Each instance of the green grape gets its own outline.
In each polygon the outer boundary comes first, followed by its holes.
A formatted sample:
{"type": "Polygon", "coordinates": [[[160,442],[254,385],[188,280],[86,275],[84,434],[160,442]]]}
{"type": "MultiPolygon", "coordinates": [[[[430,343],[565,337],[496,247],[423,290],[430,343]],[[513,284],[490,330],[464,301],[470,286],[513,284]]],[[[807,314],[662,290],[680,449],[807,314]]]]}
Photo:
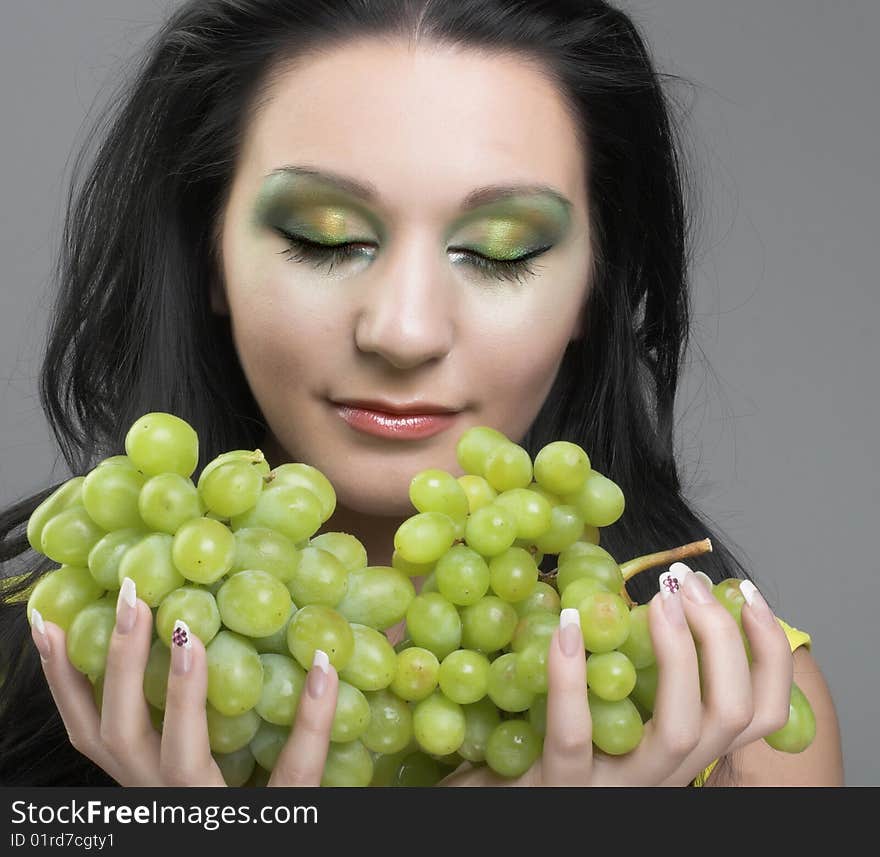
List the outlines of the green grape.
{"type": "Polygon", "coordinates": [[[278,757],[287,741],[290,733],[290,727],[282,726],[265,722],[261,722],[257,732],[249,743],[249,750],[259,766],[270,771],[275,767],[278,757]]]}
{"type": "Polygon", "coordinates": [[[583,530],[583,520],[578,512],[572,505],[563,504],[554,506],[551,511],[551,526],[544,534],[534,540],[536,547],[544,553],[560,553],[574,544],[583,530]]]}
{"type": "Polygon", "coordinates": [[[406,614],[406,625],[408,633],[416,646],[430,650],[441,660],[459,647],[462,635],[462,623],[455,606],[439,593],[423,593],[413,599],[406,614]]]}
{"type": "Polygon", "coordinates": [[[284,584],[267,572],[256,570],[244,570],[230,575],[217,592],[216,600],[223,623],[227,628],[249,637],[264,637],[279,631],[287,621],[292,604],[290,594],[284,584]]]}
{"type": "Polygon", "coordinates": [[[359,689],[340,679],[338,683],[338,692],[336,706],[331,728],[330,741],[342,743],[360,738],[366,730],[369,724],[371,715],[369,705],[365,696],[359,689]]]}
{"type": "Polygon", "coordinates": [[[465,492],[468,500],[468,514],[472,514],[478,509],[493,502],[498,495],[494,488],[481,476],[470,474],[465,474],[456,478],[459,484],[465,492]]]}
{"type": "Polygon", "coordinates": [[[595,470],[591,470],[580,490],[562,496],[562,501],[575,507],[584,523],[599,527],[609,526],[617,521],[621,516],[625,507],[624,495],[620,487],[610,479],[595,470]]]}
{"type": "MultiPolygon", "coordinates": [[[[590,542],[579,539],[558,555],[558,565],[560,569],[565,566],[568,562],[579,557],[586,556],[593,557],[598,556],[603,557],[611,562],[615,561],[613,556],[606,550],[595,543],[590,542]]],[[[588,525],[584,525],[586,529],[588,525]]]]}
{"type": "Polygon", "coordinates": [[[593,653],[611,652],[625,641],[629,635],[630,623],[629,610],[625,601],[617,593],[599,592],[585,598],[578,606],[585,648],[593,653]]]}
{"type": "Polygon", "coordinates": [[[42,552],[53,561],[62,564],[81,566],[86,566],[89,553],[94,545],[106,535],[106,531],[101,528],[89,517],[85,507],[80,505],[70,507],[60,512],[46,522],[41,531],[42,552]]]}
{"type": "Polygon", "coordinates": [[[199,460],[199,445],[197,433],[186,421],[170,413],[152,412],[142,416],[129,428],[124,443],[126,454],[134,465],[144,474],[149,477],[165,473],[173,473],[189,479],[195,470],[199,460]]]}
{"type": "Polygon", "coordinates": [[[581,490],[591,469],[591,465],[588,455],[579,445],[566,441],[555,441],[544,446],[535,457],[534,467],[535,481],[547,490],[557,495],[570,494],[581,490]]]}
{"type": "Polygon", "coordinates": [[[103,588],[109,590],[117,590],[120,586],[118,568],[122,558],[128,549],[139,542],[148,533],[143,529],[120,529],[109,533],[99,540],[90,551],[88,557],[88,567],[95,581],[103,588]]]}
{"type": "Polygon", "coordinates": [[[365,693],[370,709],[369,725],[361,737],[361,741],[368,750],[384,754],[396,754],[409,746],[413,739],[413,723],[411,710],[407,702],[387,689],[365,693]]]}
{"type": "Polygon", "coordinates": [[[539,495],[545,499],[551,507],[563,504],[560,496],[553,493],[547,490],[537,483],[533,481],[525,488],[539,495]]]}
{"type": "Polygon", "coordinates": [[[488,686],[488,695],[499,709],[510,712],[521,712],[529,708],[536,694],[522,685],[517,678],[517,663],[518,653],[511,653],[503,654],[490,663],[488,686]]]}
{"type": "Polygon", "coordinates": [[[353,654],[354,646],[354,635],[346,618],[334,609],[321,605],[308,605],[298,610],[290,621],[288,628],[288,646],[294,657],[305,670],[310,670],[313,664],[315,650],[319,649],[326,653],[330,662],[338,672],[345,667],[353,654]]]}
{"type": "Polygon", "coordinates": [[[455,538],[455,529],[453,520],[447,515],[435,512],[421,512],[405,520],[398,528],[394,536],[394,548],[402,558],[410,562],[421,564],[435,562],[452,546],[455,538]]]}
{"type": "Polygon", "coordinates": [[[523,488],[516,488],[503,492],[497,496],[495,503],[508,511],[513,515],[516,526],[516,536],[518,540],[533,541],[548,531],[552,521],[552,506],[545,498],[533,491],[523,488]]]}
{"type": "Polygon", "coordinates": [[[461,612],[461,645],[465,648],[473,649],[487,654],[501,649],[511,641],[518,622],[518,615],[511,604],[494,595],[487,595],[475,604],[463,608],[461,612]]]}
{"type": "Polygon", "coordinates": [[[259,655],[254,647],[245,637],[227,630],[221,630],[207,646],[207,699],[218,712],[227,716],[235,716],[255,707],[262,694],[263,670],[259,655]]]}
{"type": "Polygon", "coordinates": [[[464,544],[458,544],[449,549],[437,562],[434,574],[437,590],[448,600],[454,604],[464,606],[475,603],[487,593],[490,582],[490,568],[481,555],[464,544]]]}
{"type": "Polygon", "coordinates": [[[260,766],[255,764],[253,773],[245,784],[245,787],[256,788],[263,788],[267,786],[272,772],[267,771],[260,766]]]}
{"type": "Polygon", "coordinates": [[[172,549],[173,537],[165,533],[151,533],[129,548],[120,561],[118,571],[120,585],[126,576],[131,578],[135,584],[138,597],[151,607],[157,607],[165,596],[186,582],[175,566],[172,559],[172,549]]]}
{"type": "Polygon", "coordinates": [[[264,477],[252,464],[244,460],[235,460],[221,464],[199,479],[197,487],[200,496],[206,508],[211,512],[225,519],[245,513],[255,505],[263,489],[264,477]]]}
{"type": "Polygon", "coordinates": [[[109,466],[122,466],[127,467],[130,469],[137,469],[136,465],[132,462],[128,455],[122,454],[107,457],[97,464],[98,467],[109,466]]]}
{"type": "Polygon", "coordinates": [[[557,577],[557,584],[563,596],[571,582],[585,577],[597,580],[610,592],[620,593],[624,583],[622,573],[618,564],[611,559],[596,555],[579,555],[568,559],[564,564],[559,565],[557,577]]]}
{"type": "Polygon", "coordinates": [[[299,552],[289,538],[278,532],[265,527],[244,527],[237,530],[233,534],[235,553],[230,572],[258,569],[270,573],[284,583],[288,583],[295,573],[299,560],[299,552]]]}
{"type": "Polygon", "coordinates": [[[648,714],[652,713],[654,708],[659,675],[657,662],[636,670],[636,681],[633,689],[630,694],[631,699],[642,707],[648,714]]]}
{"type": "Polygon", "coordinates": [[[626,698],[616,701],[607,701],[600,698],[592,691],[588,690],[588,702],[592,723],[592,742],[602,751],[610,755],[620,755],[630,752],[640,743],[643,733],[643,723],[636,707],[630,699],[626,698]]]}
{"type": "Polygon", "coordinates": [[[546,734],[547,720],[547,694],[537,695],[528,710],[527,718],[534,728],[538,735],[543,738],[546,734]]]}
{"type": "Polygon", "coordinates": [[[609,590],[599,580],[589,577],[581,577],[573,580],[564,588],[561,600],[561,609],[576,608],[587,596],[600,592],[608,592],[609,590]]]}
{"type": "Polygon", "coordinates": [[[712,591],[714,596],[730,614],[736,622],[738,627],[749,664],[753,663],[750,644],[743,627],[741,614],[745,599],[740,587],[742,580],[735,578],[728,578],[713,586],[712,591]]]}
{"type": "Polygon", "coordinates": [[[413,751],[406,749],[392,754],[387,754],[371,751],[373,762],[373,776],[370,783],[370,787],[394,787],[397,773],[405,757],[413,751]]]}
{"type": "Polygon", "coordinates": [[[259,653],[268,653],[286,655],[290,654],[287,642],[287,635],[290,622],[297,609],[295,605],[291,604],[291,609],[285,622],[280,629],[273,634],[262,637],[257,637],[251,638],[251,641],[259,653]]]}
{"type": "Polygon", "coordinates": [[[82,488],[82,502],[91,520],[106,531],[130,528],[145,528],[138,510],[138,497],[147,477],[132,467],[116,466],[114,467],[95,467],[85,478],[82,488]]]}
{"type": "Polygon", "coordinates": [[[429,787],[437,785],[446,774],[445,769],[432,756],[420,751],[403,754],[403,758],[390,784],[393,787],[404,787],[408,788],[429,787]]]}
{"type": "Polygon", "coordinates": [[[619,651],[590,654],[587,660],[587,679],[588,685],[595,695],[607,701],[617,701],[629,696],[636,684],[636,669],[628,657],[619,651]]]}
{"type": "Polygon", "coordinates": [[[797,684],[793,682],[790,697],[789,719],[782,728],[764,737],[766,744],[777,750],[790,753],[799,753],[806,749],[812,742],[816,733],[816,723],[815,716],[808,699],[797,684]]]}
{"type": "Polygon", "coordinates": [[[197,482],[197,487],[201,488],[202,483],[213,470],[226,463],[233,462],[245,462],[251,465],[255,471],[265,478],[269,473],[269,464],[261,450],[233,450],[220,454],[206,464],[201,472],[197,482]]]}
{"type": "Polygon", "coordinates": [[[452,474],[439,469],[428,469],[420,472],[412,479],[409,488],[409,498],[413,505],[420,513],[431,512],[442,513],[455,520],[465,519],[470,511],[468,497],[463,488],[452,474]]]}
{"type": "Polygon", "coordinates": [[[524,448],[509,441],[494,447],[485,458],[483,475],[492,488],[500,493],[519,488],[524,488],[530,484],[533,475],[531,458],[524,448]]]}
{"type": "Polygon", "coordinates": [[[37,609],[44,621],[49,621],[57,625],[67,632],[75,616],[87,605],[96,601],[104,594],[104,590],[94,579],[86,567],[63,565],[43,576],[35,585],[28,599],[26,609],[28,621],[32,622],[31,614],[33,609],[37,609]]]}
{"type": "Polygon", "coordinates": [[[261,696],[255,706],[257,712],[263,720],[281,726],[290,726],[294,721],[298,704],[306,682],[306,671],[290,657],[282,654],[264,653],[259,655],[263,670],[263,680],[261,696]]]}
{"type": "Polygon", "coordinates": [[[253,773],[255,761],[249,747],[245,746],[234,752],[225,754],[213,753],[213,757],[220,770],[225,782],[228,787],[241,787],[246,783],[253,773]]]}
{"type": "Polygon", "coordinates": [[[521,539],[515,539],[512,546],[527,550],[531,556],[536,566],[540,566],[545,556],[546,555],[537,549],[530,539],[521,539]]]}
{"type": "Polygon", "coordinates": [[[648,603],[637,606],[630,611],[630,631],[626,640],[616,648],[631,661],[636,669],[641,669],[655,662],[655,655],[649,627],[648,603]]]}
{"type": "Polygon", "coordinates": [[[536,762],[542,751],[543,741],[530,722],[520,719],[511,719],[498,724],[489,737],[486,747],[486,762],[491,769],[500,775],[512,778],[521,776],[536,762]]]}
{"type": "Polygon", "coordinates": [[[515,603],[514,606],[519,616],[523,617],[534,612],[547,612],[558,616],[562,608],[559,593],[550,584],[539,580],[531,594],[523,600],[515,603]]]}
{"type": "Polygon", "coordinates": [[[474,703],[486,695],[488,686],[488,675],[490,664],[485,655],[464,648],[448,653],[440,665],[438,676],[439,687],[446,698],[461,705],[474,703]]]}
{"type": "Polygon", "coordinates": [[[434,571],[424,578],[424,579],[421,583],[420,589],[418,594],[425,594],[429,592],[440,592],[436,580],[436,575],[434,571]]]}
{"type": "Polygon", "coordinates": [[[343,598],[347,590],[349,572],[343,564],[334,554],[317,547],[305,547],[299,553],[299,561],[287,586],[294,601],[300,606],[312,604],[320,604],[334,608],[343,598]]]}
{"type": "Polygon", "coordinates": [[[538,643],[544,642],[548,643],[559,624],[559,614],[540,611],[520,618],[516,626],[509,646],[513,652],[520,652],[538,643]]]}
{"type": "Polygon", "coordinates": [[[412,646],[399,652],[397,660],[397,672],[390,686],[391,691],[402,699],[414,702],[420,701],[430,696],[438,685],[439,675],[439,661],[436,655],[428,649],[416,646],[412,646]]]}
{"type": "Polygon", "coordinates": [[[256,734],[261,724],[261,720],[258,714],[252,709],[236,715],[225,715],[215,709],[209,701],[206,705],[206,713],[209,742],[210,749],[214,752],[226,754],[235,752],[247,746],[256,734]]]}
{"type": "Polygon", "coordinates": [[[144,674],[143,687],[144,695],[150,705],[163,712],[166,704],[167,684],[170,667],[170,650],[163,640],[156,638],[152,642],[144,674]]]}
{"type": "Polygon", "coordinates": [[[512,514],[497,504],[492,503],[479,509],[468,518],[465,527],[465,540],[468,546],[485,557],[491,557],[502,553],[511,547],[516,537],[516,522],[512,514]]]}
{"type": "Polygon", "coordinates": [[[522,601],[532,593],[538,581],[538,569],[530,553],[520,547],[511,547],[503,553],[491,558],[489,564],[491,588],[496,595],[508,602],[515,602],[522,601]]]}
{"type": "Polygon", "coordinates": [[[368,555],[365,547],[355,536],[344,532],[327,532],[311,537],[309,546],[319,548],[334,555],[349,572],[364,568],[368,565],[368,555]]]}
{"type": "Polygon", "coordinates": [[[236,551],[235,536],[223,523],[203,517],[194,517],[181,525],[174,534],[172,545],[172,558],[175,567],[187,580],[202,584],[210,584],[218,580],[231,570],[236,551]]]}
{"type": "Polygon", "coordinates": [[[413,563],[406,560],[400,555],[398,551],[394,550],[392,554],[391,566],[411,578],[416,577],[425,577],[432,573],[435,567],[436,563],[413,563]]]}
{"type": "Polygon", "coordinates": [[[460,437],[456,445],[456,456],[459,464],[466,474],[484,476],[486,458],[497,445],[509,442],[508,438],[500,432],[492,428],[484,426],[478,426],[467,429],[460,437]]]}
{"type": "Polygon", "coordinates": [[[150,529],[172,535],[186,522],[203,514],[204,509],[196,487],[190,479],[175,473],[162,473],[148,479],[141,490],[138,499],[138,509],[142,519],[150,529]]]}
{"type": "Polygon", "coordinates": [[[550,639],[546,639],[528,646],[521,651],[517,653],[516,666],[516,680],[524,688],[536,694],[546,694],[548,690],[548,666],[550,639]]]}
{"type": "Polygon", "coordinates": [[[320,785],[326,787],[365,787],[369,785],[373,776],[373,762],[370,753],[359,740],[342,743],[330,743],[320,785]]]}
{"type": "Polygon", "coordinates": [[[321,500],[310,490],[301,486],[282,484],[276,486],[274,483],[262,491],[255,505],[247,511],[230,519],[230,526],[233,531],[243,528],[264,527],[276,530],[289,539],[295,544],[314,535],[323,522],[321,500]]]}
{"type": "Polygon", "coordinates": [[[461,706],[445,697],[440,691],[435,691],[432,695],[415,704],[413,711],[413,735],[423,751],[437,755],[445,755],[457,751],[464,739],[465,731],[465,717],[461,706]]]}
{"type": "Polygon", "coordinates": [[[332,515],[335,510],[337,501],[335,490],[327,477],[319,469],[307,464],[298,462],[281,464],[273,469],[269,474],[270,484],[274,487],[280,485],[297,488],[304,488],[311,492],[318,500],[320,505],[320,517],[321,523],[326,522],[332,515]]]}
{"type": "Polygon", "coordinates": [[[66,649],[69,660],[76,669],[92,678],[96,678],[104,673],[109,645],[116,619],[115,602],[105,598],[83,607],[71,623],[66,638],[66,649]]]}
{"type": "Polygon", "coordinates": [[[82,505],[82,486],[85,480],[85,476],[76,476],[67,480],[35,508],[28,520],[26,535],[29,543],[35,552],[44,554],[41,536],[43,528],[47,522],[61,512],[74,506],[82,505]]]}
{"type": "Polygon", "coordinates": [[[392,682],[397,670],[397,654],[385,635],[368,626],[356,623],[350,623],[354,639],[354,646],[352,655],[344,669],[340,670],[339,677],[362,691],[378,691],[387,687],[392,682]]]}
{"type": "Polygon", "coordinates": [[[336,606],[339,613],[351,622],[367,625],[378,630],[385,630],[397,624],[404,618],[410,605],[416,594],[413,582],[402,572],[388,566],[368,566],[349,572],[346,594],[336,606]]]}
{"type": "Polygon", "coordinates": [[[464,759],[473,763],[485,761],[486,747],[490,736],[495,728],[501,721],[499,710],[489,697],[484,697],[476,702],[462,706],[465,718],[465,736],[457,752],[464,759]]]}
{"type": "Polygon", "coordinates": [[[216,635],[221,628],[221,617],[214,596],[208,591],[193,587],[183,586],[171,592],[163,598],[157,609],[155,626],[160,640],[167,646],[171,646],[171,636],[177,619],[185,622],[192,633],[206,646],[216,635]]]}

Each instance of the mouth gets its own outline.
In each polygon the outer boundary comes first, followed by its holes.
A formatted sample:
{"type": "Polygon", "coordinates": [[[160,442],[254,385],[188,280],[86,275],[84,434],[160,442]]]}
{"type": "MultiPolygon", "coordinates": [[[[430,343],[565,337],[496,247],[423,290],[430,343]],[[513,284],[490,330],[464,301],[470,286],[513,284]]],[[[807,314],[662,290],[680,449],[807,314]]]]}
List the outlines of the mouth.
{"type": "Polygon", "coordinates": [[[337,413],[353,430],[374,436],[398,439],[419,439],[432,436],[448,429],[454,425],[460,412],[452,411],[404,413],[381,410],[366,406],[335,402],[331,402],[337,413]]]}
{"type": "Polygon", "coordinates": [[[397,416],[448,414],[458,413],[463,409],[451,407],[422,400],[407,402],[392,402],[388,400],[374,399],[342,399],[334,400],[334,404],[378,413],[382,413],[397,416]]]}

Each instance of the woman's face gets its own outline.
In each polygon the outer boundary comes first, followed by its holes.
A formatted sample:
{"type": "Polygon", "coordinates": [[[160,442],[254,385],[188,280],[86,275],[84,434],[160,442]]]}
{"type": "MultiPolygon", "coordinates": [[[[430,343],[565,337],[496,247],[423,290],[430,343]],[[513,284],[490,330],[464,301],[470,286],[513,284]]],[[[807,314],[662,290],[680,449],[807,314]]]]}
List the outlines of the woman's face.
{"type": "Polygon", "coordinates": [[[269,97],[247,132],[221,225],[222,283],[211,292],[213,311],[230,315],[234,341],[243,370],[271,430],[263,447],[273,467],[284,458],[317,466],[334,484],[340,504],[368,514],[409,515],[409,482],[418,471],[437,466],[460,476],[454,448],[461,433],[470,426],[490,425],[517,441],[524,436],[551,388],[568,342],[579,335],[591,266],[584,156],[573,123],[553,85],[522,59],[367,41],[302,62],[276,79],[269,97]],[[460,411],[449,429],[417,441],[377,437],[355,430],[338,415],[334,399],[383,399],[395,402],[427,401],[460,411]],[[284,232],[325,244],[355,242],[351,259],[295,261],[284,232]],[[517,279],[500,278],[481,268],[479,258],[509,260],[543,248],[517,279]],[[315,174],[284,167],[327,173],[370,188],[369,198],[315,174]],[[491,186],[524,186],[512,195],[471,194],[491,186]]]}

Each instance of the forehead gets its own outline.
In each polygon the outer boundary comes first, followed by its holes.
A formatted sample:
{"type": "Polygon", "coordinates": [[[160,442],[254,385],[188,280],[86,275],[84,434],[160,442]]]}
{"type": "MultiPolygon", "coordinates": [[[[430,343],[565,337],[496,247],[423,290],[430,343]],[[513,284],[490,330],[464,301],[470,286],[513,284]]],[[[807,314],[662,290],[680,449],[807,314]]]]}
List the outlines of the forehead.
{"type": "Polygon", "coordinates": [[[380,194],[379,206],[392,215],[421,209],[447,213],[474,187],[489,184],[529,183],[553,186],[580,207],[585,205],[584,153],[577,136],[577,126],[556,86],[527,58],[509,54],[489,54],[430,45],[411,48],[404,43],[367,40],[299,59],[276,73],[246,133],[239,170],[244,181],[257,183],[273,170],[293,161],[362,178],[376,185],[380,194]]]}

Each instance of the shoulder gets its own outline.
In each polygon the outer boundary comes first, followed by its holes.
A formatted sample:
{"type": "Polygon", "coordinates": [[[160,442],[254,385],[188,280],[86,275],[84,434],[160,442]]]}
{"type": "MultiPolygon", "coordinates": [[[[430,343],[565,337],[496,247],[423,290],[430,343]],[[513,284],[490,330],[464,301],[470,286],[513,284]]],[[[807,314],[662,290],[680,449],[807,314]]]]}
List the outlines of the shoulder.
{"type": "Polygon", "coordinates": [[[706,786],[843,786],[844,772],[838,719],[829,688],[820,667],[807,646],[801,646],[793,651],[794,667],[794,680],[810,702],[816,719],[816,735],[810,746],[801,753],[793,754],[777,751],[761,740],[752,743],[731,754],[735,783],[731,782],[719,771],[717,777],[709,775],[706,786]]]}

